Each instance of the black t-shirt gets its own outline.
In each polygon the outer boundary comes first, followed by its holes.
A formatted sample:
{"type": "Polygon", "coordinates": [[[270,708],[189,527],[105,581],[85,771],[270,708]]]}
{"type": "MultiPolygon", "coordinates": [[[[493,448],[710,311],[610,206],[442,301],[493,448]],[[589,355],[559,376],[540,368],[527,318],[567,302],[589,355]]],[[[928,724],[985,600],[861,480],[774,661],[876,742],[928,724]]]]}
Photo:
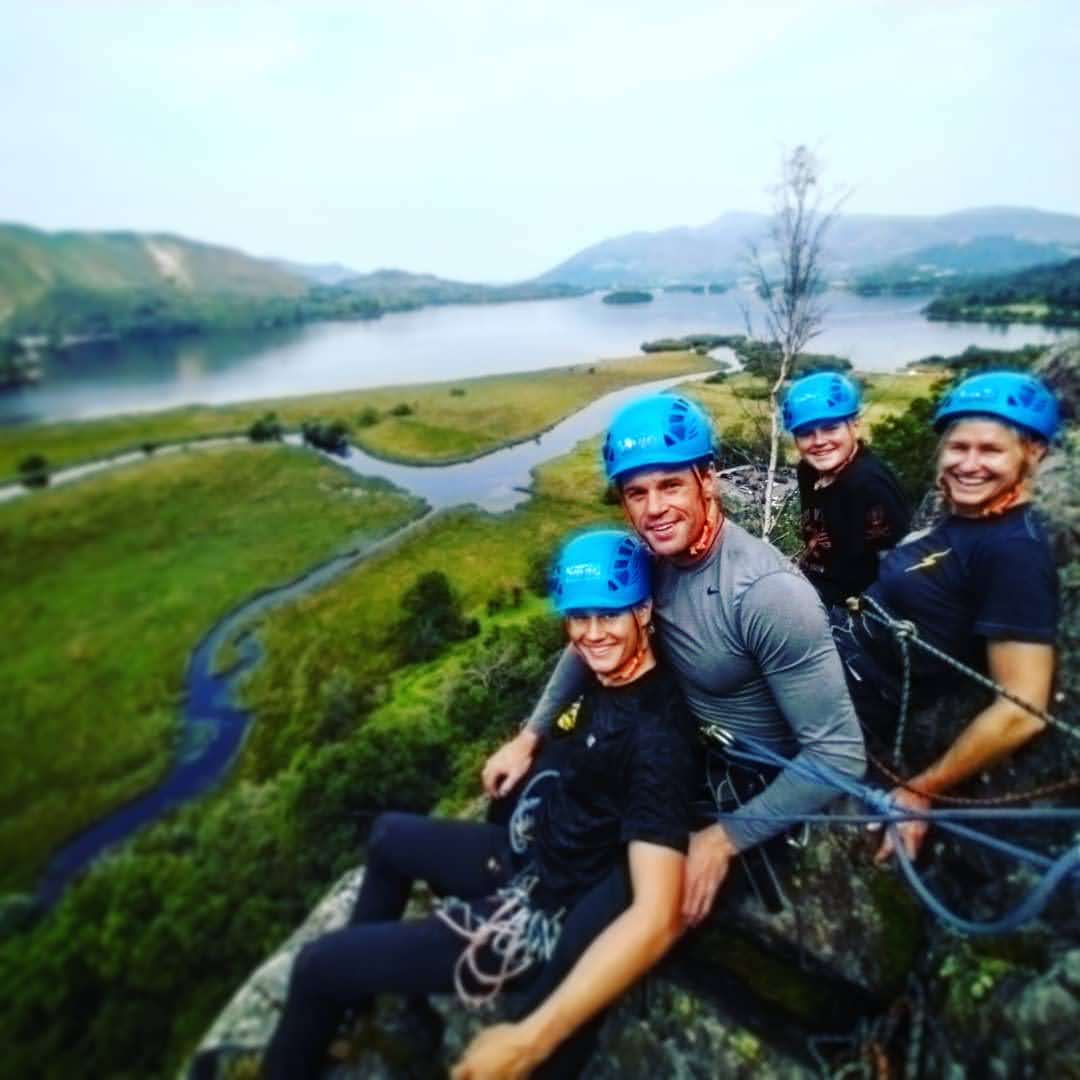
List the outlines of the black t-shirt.
{"type": "Polygon", "coordinates": [[[560,755],[560,781],[552,785],[535,816],[531,854],[536,863],[545,896],[566,902],[599,881],[619,860],[629,842],[642,841],[686,852],[691,822],[691,799],[702,772],[695,729],[674,678],[660,666],[633,682],[621,687],[592,686],[585,692],[573,731],[560,755]]]}
{"type": "MultiPolygon", "coordinates": [[[[866,591],[894,617],[913,621],[921,637],[953,657],[985,672],[987,641],[1055,642],[1058,611],[1058,581],[1048,540],[1036,513],[1028,506],[1019,506],[994,519],[973,519],[951,516],[927,532],[912,535],[882,560],[878,581],[866,591]]],[[[861,675],[874,679],[876,666],[894,684],[900,673],[901,655],[889,630],[863,618],[853,623],[854,641],[863,658],[861,675]]],[[[912,688],[917,700],[928,700],[937,692],[961,683],[964,677],[924,651],[912,646],[912,688]]]]}
{"type": "Polygon", "coordinates": [[[877,577],[879,553],[896,545],[909,528],[911,513],[909,504],[892,470],[863,445],[855,457],[830,485],[815,490],[814,485],[820,474],[805,462],[800,462],[797,471],[801,509],[800,529],[804,550],[799,559],[800,567],[817,590],[827,606],[842,604],[847,597],[861,594],[877,577]]]}

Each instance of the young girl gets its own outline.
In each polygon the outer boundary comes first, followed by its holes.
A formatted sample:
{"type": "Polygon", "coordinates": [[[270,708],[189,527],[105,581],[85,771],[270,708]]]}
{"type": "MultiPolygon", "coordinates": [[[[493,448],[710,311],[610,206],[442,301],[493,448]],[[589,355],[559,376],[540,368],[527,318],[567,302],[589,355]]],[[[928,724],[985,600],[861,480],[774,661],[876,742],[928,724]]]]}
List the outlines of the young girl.
{"type": "Polygon", "coordinates": [[[386,813],[373,826],[364,880],[350,925],[307,946],[296,959],[283,1015],[266,1054],[265,1075],[272,1080],[320,1076],[325,1050],[346,1009],[365,1009],[375,993],[424,994],[456,990],[467,1000],[486,1000],[504,985],[526,985],[542,971],[577,900],[624,862],[628,867],[633,902],[591,941],[583,941],[592,977],[582,979],[577,967],[519,1022],[490,1027],[477,1038],[453,1073],[462,1080],[523,1075],[537,1068],[661,957],[681,932],[680,899],[690,820],[689,800],[698,772],[685,706],[671,676],[656,663],[650,640],[650,562],[647,550],[637,539],[616,530],[595,530],[567,542],[553,572],[553,596],[571,644],[593,674],[560,757],[560,773],[541,799],[523,799],[510,827],[386,813]],[[444,900],[430,917],[401,922],[413,880],[424,879],[444,900]]]}
{"type": "Polygon", "coordinates": [[[793,383],[783,405],[784,425],[792,434],[801,459],[797,469],[801,508],[801,531],[804,548],[797,562],[829,608],[859,594],[877,578],[879,555],[896,544],[909,529],[910,507],[893,472],[859,440],[859,390],[851,380],[839,372],[819,372],[801,377],[793,383]]]}

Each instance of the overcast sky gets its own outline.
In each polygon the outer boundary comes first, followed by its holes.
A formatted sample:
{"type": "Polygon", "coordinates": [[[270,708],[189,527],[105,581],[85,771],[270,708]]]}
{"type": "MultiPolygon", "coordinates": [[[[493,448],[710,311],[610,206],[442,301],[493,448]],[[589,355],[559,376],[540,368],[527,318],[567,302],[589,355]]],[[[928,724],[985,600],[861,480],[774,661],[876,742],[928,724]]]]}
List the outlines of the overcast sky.
{"type": "Polygon", "coordinates": [[[833,183],[853,188],[848,211],[932,214],[976,205],[1009,204],[1080,213],[1080,4],[1073,0],[889,2],[691,3],[490,0],[169,4],[148,0],[2,0],[0,219],[54,228],[167,230],[244,249],[311,262],[340,261],[360,270],[391,266],[476,280],[508,280],[541,272],[589,243],[628,231],[704,223],[731,209],[762,210],[783,148],[805,141],[820,147],[833,183]]]}

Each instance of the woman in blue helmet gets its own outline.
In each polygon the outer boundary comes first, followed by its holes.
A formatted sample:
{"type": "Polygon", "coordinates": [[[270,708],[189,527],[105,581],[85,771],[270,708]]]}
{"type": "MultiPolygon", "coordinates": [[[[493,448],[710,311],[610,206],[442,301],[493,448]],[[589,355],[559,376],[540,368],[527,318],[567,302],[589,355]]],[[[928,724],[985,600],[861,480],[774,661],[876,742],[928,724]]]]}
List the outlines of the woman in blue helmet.
{"type": "Polygon", "coordinates": [[[455,990],[469,1003],[486,1002],[505,984],[524,990],[524,1019],[486,1029],[452,1072],[456,1080],[522,1075],[575,1076],[589,1047],[599,1013],[666,951],[680,933],[679,904],[689,832],[691,784],[699,771],[682,697],[671,676],[656,663],[650,640],[650,561],[646,549],[629,534],[609,529],[586,532],[564,545],[553,573],[553,597],[573,648],[591,674],[560,757],[560,772],[541,793],[523,798],[509,828],[405,814],[382,814],[371,832],[364,880],[349,925],[306,946],[296,960],[282,1017],[266,1054],[265,1076],[293,1080],[321,1075],[327,1046],[347,1009],[365,1009],[379,991],[418,995],[455,990]],[[620,865],[627,870],[633,897],[630,907],[578,945],[595,954],[587,980],[575,968],[553,989],[538,976],[559,942],[563,921],[573,921],[575,901],[620,865]],[[424,879],[442,899],[425,919],[401,921],[415,879],[424,879]]]}
{"type": "Polygon", "coordinates": [[[794,381],[781,408],[785,428],[792,434],[800,457],[797,473],[800,499],[800,526],[803,548],[797,562],[827,606],[842,604],[848,596],[857,596],[877,578],[879,555],[895,545],[908,530],[911,510],[894,473],[858,437],[860,394],[855,382],[839,372],[815,372],[794,381]]]}
{"type": "MultiPolygon", "coordinates": [[[[870,615],[880,607],[895,619],[912,621],[921,638],[951,656],[988,673],[998,684],[1040,709],[1047,709],[1054,671],[1057,612],[1057,577],[1048,539],[1031,505],[1034,477],[1059,424],[1056,398],[1038,379],[1024,372],[994,371],[967,377],[944,396],[933,421],[941,436],[937,460],[937,480],[948,515],[930,530],[909,536],[883,558],[877,582],[866,591],[859,613],[833,610],[834,633],[860,720],[887,743],[894,734],[901,691],[902,657],[894,635],[870,615]]],[[[1000,696],[968,722],[946,752],[893,794],[904,805],[926,810],[933,795],[944,793],[1012,753],[1045,727],[1042,720],[1000,696]]],[[[965,684],[964,676],[937,658],[915,647],[910,649],[912,704],[917,707],[965,684]]],[[[912,855],[925,837],[926,824],[912,821],[900,829],[912,855]]],[[[886,839],[878,858],[890,855],[893,842],[886,839]]]]}

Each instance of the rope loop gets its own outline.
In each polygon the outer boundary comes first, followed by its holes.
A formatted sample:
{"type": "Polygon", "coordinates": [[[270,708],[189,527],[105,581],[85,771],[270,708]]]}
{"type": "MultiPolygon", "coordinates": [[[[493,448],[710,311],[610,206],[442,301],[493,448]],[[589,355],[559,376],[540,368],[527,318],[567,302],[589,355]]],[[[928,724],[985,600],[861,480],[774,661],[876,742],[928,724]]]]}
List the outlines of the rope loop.
{"type": "Polygon", "coordinates": [[[531,906],[531,895],[539,880],[535,873],[524,871],[496,893],[497,905],[488,916],[478,916],[469,903],[457,898],[446,898],[435,910],[434,915],[467,943],[454,968],[454,986],[460,1002],[472,1010],[491,1004],[506,983],[522,974],[537,962],[549,960],[555,949],[562,927],[564,909],[551,913],[531,906]],[[481,957],[487,949],[497,964],[494,972],[481,968],[481,957]]]}

